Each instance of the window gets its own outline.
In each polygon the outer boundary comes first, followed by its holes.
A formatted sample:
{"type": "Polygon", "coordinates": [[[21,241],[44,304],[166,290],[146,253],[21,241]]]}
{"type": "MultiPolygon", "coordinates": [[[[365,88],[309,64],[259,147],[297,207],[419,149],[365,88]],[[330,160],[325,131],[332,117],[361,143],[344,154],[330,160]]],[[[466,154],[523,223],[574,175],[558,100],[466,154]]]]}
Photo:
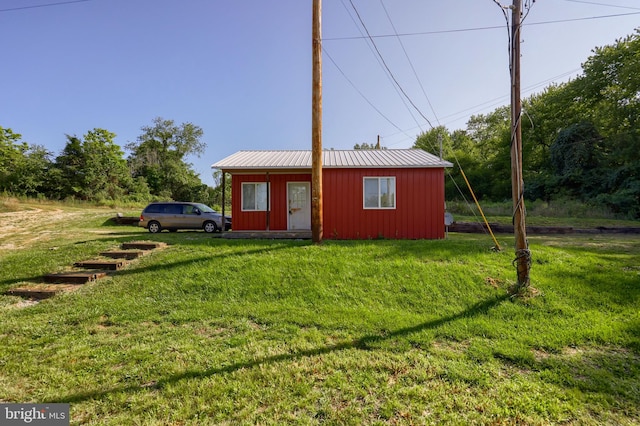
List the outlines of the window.
{"type": "Polygon", "coordinates": [[[267,183],[255,183],[242,183],[242,211],[267,211],[267,183]]]}
{"type": "Polygon", "coordinates": [[[184,209],[183,213],[189,215],[196,215],[197,213],[197,208],[196,206],[187,204],[187,205],[182,206],[184,207],[184,209]]]}
{"type": "Polygon", "coordinates": [[[183,212],[183,206],[179,204],[167,204],[165,208],[165,213],[170,214],[182,214],[183,212]]]}
{"type": "Polygon", "coordinates": [[[395,209],[395,200],[396,196],[395,177],[364,177],[363,203],[365,209],[395,209]]]}
{"type": "Polygon", "coordinates": [[[164,212],[164,208],[165,208],[163,204],[150,204],[145,208],[144,213],[160,213],[164,212]]]}

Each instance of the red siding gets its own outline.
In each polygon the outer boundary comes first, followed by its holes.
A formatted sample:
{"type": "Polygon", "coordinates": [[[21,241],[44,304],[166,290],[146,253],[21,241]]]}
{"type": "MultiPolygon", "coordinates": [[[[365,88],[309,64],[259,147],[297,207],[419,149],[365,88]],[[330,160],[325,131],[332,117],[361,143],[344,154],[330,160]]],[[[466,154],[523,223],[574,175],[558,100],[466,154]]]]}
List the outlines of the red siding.
{"type": "MultiPolygon", "coordinates": [[[[267,230],[267,213],[263,211],[242,211],[241,207],[242,199],[242,182],[266,182],[266,175],[262,174],[240,175],[234,174],[232,178],[232,207],[233,229],[241,231],[252,230],[267,230]]],[[[298,182],[311,181],[311,174],[269,174],[270,190],[270,202],[271,210],[269,220],[269,230],[286,230],[288,217],[287,188],[287,182],[298,182]]]]}
{"type": "MultiPolygon", "coordinates": [[[[395,239],[437,239],[444,238],[445,231],[444,220],[444,170],[440,169],[323,169],[323,238],[328,239],[365,239],[381,237],[395,239]],[[396,209],[376,210],[363,208],[363,180],[364,176],[396,176],[396,209]]],[[[234,174],[232,181],[232,210],[234,230],[266,230],[266,212],[241,212],[241,190],[243,182],[266,182],[265,174],[234,174]]],[[[270,221],[270,230],[287,230],[287,182],[311,181],[311,174],[269,174],[271,206],[270,221]]]]}
{"type": "Polygon", "coordinates": [[[324,210],[323,237],[327,239],[360,239],[377,238],[408,239],[433,239],[444,238],[444,169],[324,169],[323,174],[323,198],[324,210]],[[363,209],[363,177],[394,176],[396,180],[396,209],[363,209]]]}

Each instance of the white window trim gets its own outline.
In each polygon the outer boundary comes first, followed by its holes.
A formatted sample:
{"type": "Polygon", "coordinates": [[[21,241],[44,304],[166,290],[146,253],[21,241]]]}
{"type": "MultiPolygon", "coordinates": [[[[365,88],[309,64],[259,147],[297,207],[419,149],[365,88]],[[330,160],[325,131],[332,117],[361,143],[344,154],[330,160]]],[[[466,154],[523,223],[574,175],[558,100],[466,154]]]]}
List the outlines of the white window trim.
{"type": "Polygon", "coordinates": [[[363,209],[368,210],[392,210],[396,209],[397,203],[397,191],[396,176],[364,176],[362,182],[363,204],[363,209]],[[384,207],[380,206],[380,201],[381,197],[380,188],[381,187],[380,182],[381,179],[393,179],[394,190],[393,193],[393,206],[388,207],[384,207]],[[366,202],[365,181],[368,179],[378,179],[378,207],[366,207],[366,202]]]}
{"type": "MultiPolygon", "coordinates": [[[[271,211],[270,204],[271,206],[270,187],[270,182],[242,182],[241,187],[241,211],[246,212],[254,212],[271,211]],[[244,185],[252,185],[256,186],[259,185],[263,185],[266,184],[268,193],[267,201],[268,205],[266,209],[244,209],[244,185]]],[[[257,194],[257,191],[254,191],[254,194],[257,194]]]]}

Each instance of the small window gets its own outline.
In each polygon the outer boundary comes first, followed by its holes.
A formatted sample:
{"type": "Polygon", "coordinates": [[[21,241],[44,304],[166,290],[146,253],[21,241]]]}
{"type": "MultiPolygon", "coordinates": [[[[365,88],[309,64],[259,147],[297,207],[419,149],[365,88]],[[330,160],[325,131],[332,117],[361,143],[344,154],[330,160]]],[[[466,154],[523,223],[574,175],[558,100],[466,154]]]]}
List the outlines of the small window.
{"type": "Polygon", "coordinates": [[[396,192],[395,177],[365,177],[363,185],[363,204],[365,209],[395,209],[396,203],[396,192]]]}
{"type": "Polygon", "coordinates": [[[187,204],[188,205],[184,205],[184,214],[191,215],[196,215],[198,212],[198,210],[196,206],[187,204]]]}
{"type": "Polygon", "coordinates": [[[242,211],[267,211],[267,183],[242,183],[242,211]]]}

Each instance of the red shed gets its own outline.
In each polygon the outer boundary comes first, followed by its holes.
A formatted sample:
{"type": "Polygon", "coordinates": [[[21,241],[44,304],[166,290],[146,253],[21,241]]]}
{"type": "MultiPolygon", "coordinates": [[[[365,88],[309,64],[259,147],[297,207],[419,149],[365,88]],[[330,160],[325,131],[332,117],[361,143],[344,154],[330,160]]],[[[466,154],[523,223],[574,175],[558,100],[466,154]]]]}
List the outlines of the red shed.
{"type": "MultiPolygon", "coordinates": [[[[452,164],[422,150],[416,149],[398,150],[323,150],[323,239],[359,239],[380,238],[403,239],[437,239],[445,237],[444,169],[452,164]]],[[[311,173],[312,151],[240,151],[216,163],[211,167],[232,175],[232,203],[233,231],[278,231],[311,229],[311,173]]]]}

